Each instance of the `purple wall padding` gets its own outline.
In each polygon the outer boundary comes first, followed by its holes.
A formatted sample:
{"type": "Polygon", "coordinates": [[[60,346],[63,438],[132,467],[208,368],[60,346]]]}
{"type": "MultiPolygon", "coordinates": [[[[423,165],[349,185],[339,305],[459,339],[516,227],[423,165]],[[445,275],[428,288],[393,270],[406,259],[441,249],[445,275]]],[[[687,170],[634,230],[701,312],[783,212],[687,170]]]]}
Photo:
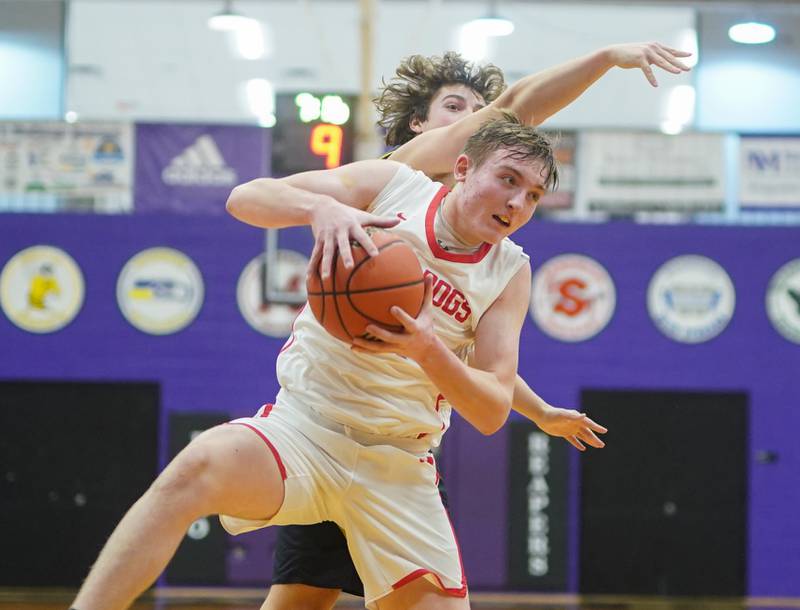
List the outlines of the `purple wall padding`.
{"type": "MultiPolygon", "coordinates": [[[[748,593],[755,596],[800,596],[799,563],[800,452],[796,437],[800,424],[800,346],[785,340],[772,328],[764,309],[765,290],[773,273],[786,261],[800,256],[800,231],[795,228],[648,227],[629,224],[583,225],[535,223],[517,235],[536,265],[565,252],[583,253],[601,262],[615,279],[618,306],[608,326],[590,341],[570,345],[548,338],[528,319],[522,335],[520,372],[541,395],[556,405],[577,406],[581,388],[704,390],[743,390],[750,394],[750,425],[748,593]],[[728,328],[712,341],[694,346],[678,344],[662,335],[651,322],[645,306],[646,287],[654,271],[671,256],[694,253],[711,257],[726,269],[736,287],[736,311],[728,328]],[[759,466],[752,455],[761,449],[777,452],[778,462],[759,466]]],[[[226,410],[233,416],[247,415],[275,395],[274,361],[283,340],[264,337],[250,328],[237,310],[235,291],[239,272],[263,247],[263,233],[226,217],[153,216],[5,215],[0,218],[0,265],[24,247],[44,243],[65,249],[80,265],[86,282],[85,305],[73,322],[59,332],[43,336],[24,332],[0,315],[0,379],[153,380],[161,382],[165,424],[167,411],[226,410]],[[194,323],[174,335],[152,337],[133,328],[121,315],[114,296],[117,274],[134,253],[153,245],[177,248],[195,260],[205,280],[205,301],[194,323]]],[[[503,431],[488,440],[460,421],[445,439],[444,468],[469,581],[474,588],[500,588],[505,584],[507,437],[503,431]]],[[[229,571],[231,584],[268,582],[272,533],[240,537],[233,543],[246,552],[231,553],[229,571]]],[[[571,589],[577,581],[577,482],[573,480],[571,510],[571,589]]],[[[288,234],[282,248],[298,237],[288,234]]],[[[162,435],[162,462],[167,451],[162,435]]]]}

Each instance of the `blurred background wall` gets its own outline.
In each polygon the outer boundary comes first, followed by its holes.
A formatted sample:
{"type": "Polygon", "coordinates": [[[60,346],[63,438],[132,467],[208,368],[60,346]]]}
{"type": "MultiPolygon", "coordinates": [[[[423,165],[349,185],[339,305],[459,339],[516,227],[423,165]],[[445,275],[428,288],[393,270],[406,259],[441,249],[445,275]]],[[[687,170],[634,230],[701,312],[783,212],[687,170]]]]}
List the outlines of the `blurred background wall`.
{"type": "MultiPolygon", "coordinates": [[[[537,2],[238,1],[230,8],[253,20],[241,30],[210,30],[207,19],[225,9],[221,1],[0,0],[0,346],[0,536],[9,550],[0,557],[0,586],[73,586],[79,583],[114,524],[157,472],[198,430],[253,411],[275,395],[274,362],[301,302],[310,235],[301,229],[266,235],[223,214],[229,188],[248,179],[334,165],[382,151],[368,102],[404,55],[458,50],[502,67],[510,81],[613,43],[648,39],[698,51],[695,70],[679,77],[657,71],[660,87],[651,89],[640,72],[615,69],[542,127],[559,134],[564,183],[517,239],[531,255],[535,275],[531,311],[523,333],[519,373],[551,403],[581,409],[610,428],[606,449],[580,454],[515,415],[501,433],[483,438],[456,417],[440,457],[470,583],[476,589],[691,595],[800,596],[800,527],[794,518],[800,505],[797,397],[800,393],[800,9],[795,2],[537,2]],[[514,34],[477,43],[462,26],[492,9],[515,22],[514,34]],[[754,19],[775,25],[777,37],[766,45],[740,45],[727,36],[731,24],[754,19]]],[[[274,531],[229,539],[212,518],[194,524],[161,584],[263,585],[269,582],[274,531]]]]}

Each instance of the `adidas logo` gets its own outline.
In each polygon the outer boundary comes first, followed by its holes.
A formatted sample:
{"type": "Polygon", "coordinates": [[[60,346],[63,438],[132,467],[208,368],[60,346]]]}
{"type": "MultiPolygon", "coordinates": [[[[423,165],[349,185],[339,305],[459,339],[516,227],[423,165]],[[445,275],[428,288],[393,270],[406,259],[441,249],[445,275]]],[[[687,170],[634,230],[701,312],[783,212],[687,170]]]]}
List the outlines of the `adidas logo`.
{"type": "Polygon", "coordinates": [[[226,164],[215,142],[211,136],[206,134],[199,136],[195,142],[172,160],[169,165],[162,170],[162,179],[167,185],[188,186],[232,186],[238,182],[235,170],[226,164]]]}

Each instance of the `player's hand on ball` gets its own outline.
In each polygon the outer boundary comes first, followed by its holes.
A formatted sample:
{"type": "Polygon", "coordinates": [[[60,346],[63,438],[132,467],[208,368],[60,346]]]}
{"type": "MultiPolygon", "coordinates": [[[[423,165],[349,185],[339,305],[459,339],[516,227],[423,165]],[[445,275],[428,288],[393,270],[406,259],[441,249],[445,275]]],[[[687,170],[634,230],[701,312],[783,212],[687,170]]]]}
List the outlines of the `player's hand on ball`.
{"type": "Polygon", "coordinates": [[[603,448],[605,444],[595,433],[603,434],[607,432],[606,428],[598,424],[583,413],[573,410],[554,407],[549,407],[541,420],[536,422],[541,430],[552,436],[563,437],[580,451],[585,451],[585,444],[595,448],[603,448]]]}
{"type": "Polygon", "coordinates": [[[352,346],[352,350],[363,353],[394,353],[418,361],[424,357],[429,351],[436,338],[434,331],[433,318],[432,291],[433,279],[428,274],[425,278],[425,289],[423,305],[418,316],[414,318],[401,308],[397,306],[392,307],[391,313],[403,327],[403,332],[397,333],[373,324],[367,326],[366,330],[375,339],[354,338],[352,346]]]}
{"type": "Polygon", "coordinates": [[[651,65],[655,65],[673,74],[678,74],[691,69],[678,58],[691,57],[692,53],[668,47],[659,43],[652,42],[650,43],[633,43],[614,45],[607,48],[610,62],[614,65],[623,69],[640,68],[652,86],[657,88],[658,84],[651,65]]]}
{"type": "Polygon", "coordinates": [[[370,256],[377,256],[378,250],[372,240],[364,229],[366,225],[386,228],[394,226],[399,222],[400,218],[382,217],[333,201],[329,205],[317,206],[313,213],[311,227],[315,238],[315,242],[309,264],[309,273],[314,273],[319,265],[320,274],[324,280],[330,276],[334,254],[338,248],[345,268],[351,269],[354,263],[350,244],[351,240],[359,243],[370,256]]]}

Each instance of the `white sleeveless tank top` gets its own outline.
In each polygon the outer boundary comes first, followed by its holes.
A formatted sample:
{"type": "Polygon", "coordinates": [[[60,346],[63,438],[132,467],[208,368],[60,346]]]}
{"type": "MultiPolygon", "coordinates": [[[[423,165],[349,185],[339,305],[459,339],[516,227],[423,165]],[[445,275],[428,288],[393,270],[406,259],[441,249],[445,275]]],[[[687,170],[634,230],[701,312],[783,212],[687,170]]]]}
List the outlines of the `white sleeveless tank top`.
{"type": "MultiPolygon", "coordinates": [[[[281,388],[278,399],[285,403],[303,405],[340,424],[362,432],[390,437],[424,439],[436,447],[450,422],[451,406],[415,362],[397,355],[358,354],[351,351],[349,345],[329,335],[305,306],[295,321],[292,334],[277,359],[277,373],[281,388]]],[[[510,280],[529,259],[509,238],[496,245],[484,244],[474,253],[458,254],[446,251],[437,243],[434,233],[434,219],[438,208],[448,191],[446,187],[403,165],[367,210],[380,216],[398,216],[402,221],[390,231],[403,237],[417,254],[424,273],[433,275],[434,322],[437,335],[464,361],[474,341],[476,328],[483,314],[501,294],[510,280]]]]}

